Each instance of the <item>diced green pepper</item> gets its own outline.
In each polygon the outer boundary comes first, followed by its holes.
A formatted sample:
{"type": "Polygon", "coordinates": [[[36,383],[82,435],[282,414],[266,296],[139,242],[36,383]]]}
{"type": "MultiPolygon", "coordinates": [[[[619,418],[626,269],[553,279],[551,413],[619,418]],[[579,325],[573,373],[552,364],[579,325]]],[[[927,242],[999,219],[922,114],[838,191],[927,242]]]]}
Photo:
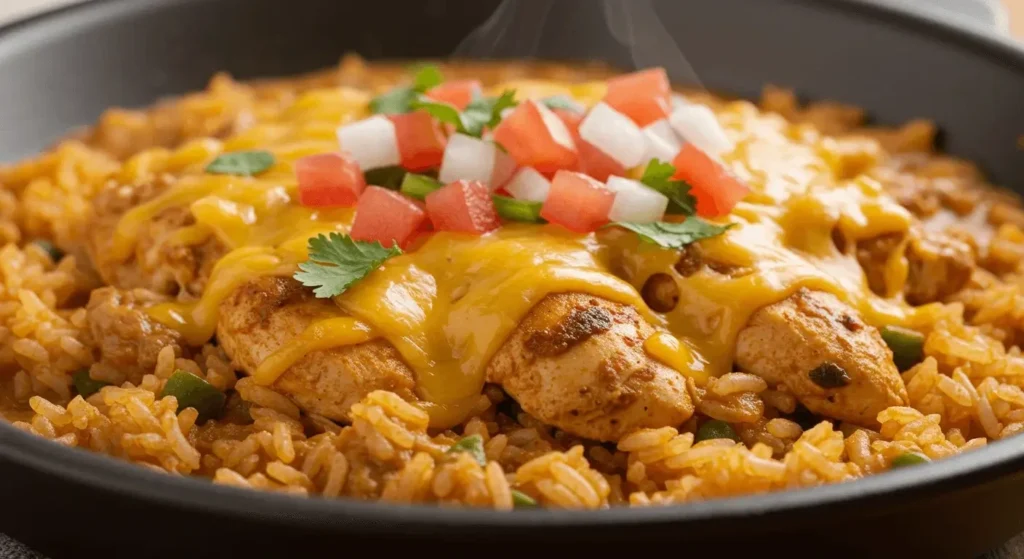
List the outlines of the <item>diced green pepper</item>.
{"type": "Polygon", "coordinates": [[[447,453],[451,454],[455,454],[460,452],[464,452],[468,453],[482,466],[486,465],[487,461],[483,446],[483,440],[481,436],[475,434],[462,438],[450,447],[447,453]]]}
{"type": "Polygon", "coordinates": [[[930,459],[921,454],[912,452],[906,452],[892,459],[891,464],[891,468],[898,468],[916,465],[930,462],[930,459]]]}
{"type": "Polygon", "coordinates": [[[49,256],[54,263],[59,262],[63,257],[65,253],[54,245],[52,242],[44,239],[39,239],[32,242],[44,250],[49,256]]]}
{"type": "Polygon", "coordinates": [[[884,326],[881,331],[881,336],[893,353],[893,361],[901,372],[909,369],[923,360],[924,336],[919,332],[895,326],[884,326]]]}
{"type": "Polygon", "coordinates": [[[423,175],[411,173],[407,173],[404,177],[401,183],[400,192],[408,196],[421,200],[425,199],[427,195],[443,186],[440,182],[430,177],[423,175]]]}
{"type": "Polygon", "coordinates": [[[225,395],[203,379],[189,372],[182,370],[177,370],[167,381],[159,397],[174,396],[178,402],[178,412],[190,407],[195,408],[199,413],[197,422],[204,422],[209,419],[219,417],[223,411],[226,399],[225,395]]]}
{"type": "Polygon", "coordinates": [[[104,387],[111,384],[103,381],[95,380],[91,378],[88,369],[82,369],[72,375],[73,384],[78,394],[85,398],[90,397],[104,387]]]}
{"type": "Polygon", "coordinates": [[[517,200],[506,196],[494,195],[493,198],[496,210],[499,216],[507,220],[523,222],[536,223],[544,221],[540,215],[542,204],[537,202],[517,200]]]}
{"type": "Polygon", "coordinates": [[[511,493],[513,504],[515,508],[528,508],[537,506],[537,502],[530,496],[516,489],[512,489],[511,493]]]}
{"type": "Polygon", "coordinates": [[[731,439],[738,442],[741,441],[733,428],[726,422],[718,420],[709,420],[702,424],[698,430],[695,438],[695,442],[714,439],[731,439]]]}

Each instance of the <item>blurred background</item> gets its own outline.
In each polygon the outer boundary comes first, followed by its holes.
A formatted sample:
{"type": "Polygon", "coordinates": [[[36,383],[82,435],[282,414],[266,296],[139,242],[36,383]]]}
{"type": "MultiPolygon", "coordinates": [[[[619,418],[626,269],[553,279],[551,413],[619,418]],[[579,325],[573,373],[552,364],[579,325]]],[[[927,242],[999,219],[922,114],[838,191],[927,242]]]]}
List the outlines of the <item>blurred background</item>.
{"type": "MultiPolygon", "coordinates": [[[[1024,39],[1024,0],[887,0],[893,3],[905,3],[915,5],[923,9],[960,14],[993,22],[1000,28],[1009,30],[1016,37],[1024,39]]],[[[0,0],[0,23],[47,9],[84,1],[85,0],[0,0]]]]}

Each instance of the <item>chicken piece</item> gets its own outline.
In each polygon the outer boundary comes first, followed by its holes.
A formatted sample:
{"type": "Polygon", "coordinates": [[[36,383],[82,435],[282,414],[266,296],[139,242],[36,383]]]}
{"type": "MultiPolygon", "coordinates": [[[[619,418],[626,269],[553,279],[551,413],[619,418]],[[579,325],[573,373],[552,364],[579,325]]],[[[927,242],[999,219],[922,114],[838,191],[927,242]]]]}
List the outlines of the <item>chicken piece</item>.
{"type": "Polygon", "coordinates": [[[172,346],[177,357],[182,355],[182,339],[179,333],[152,319],[145,310],[148,305],[163,301],[161,297],[145,290],[123,291],[113,287],[104,287],[92,291],[87,307],[87,321],[90,327],[90,332],[100,351],[100,361],[125,374],[127,379],[136,382],[156,365],[158,352],[165,347],[172,346]]]}
{"type": "Polygon", "coordinates": [[[865,324],[854,310],[833,295],[803,288],[786,299],[757,310],[737,337],[735,363],[741,370],[760,376],[773,386],[783,385],[810,411],[820,415],[870,427],[877,426],[877,414],[890,406],[907,405],[908,398],[905,386],[893,362],[893,355],[876,329],[865,324]]]}
{"type": "Polygon", "coordinates": [[[890,287],[886,284],[885,273],[886,264],[895,250],[903,250],[909,266],[907,279],[903,289],[907,302],[913,305],[920,305],[943,300],[957,292],[966,285],[975,267],[973,247],[963,241],[945,233],[916,231],[904,243],[904,236],[899,234],[885,234],[857,243],[857,258],[865,272],[870,289],[886,297],[892,295],[890,287]]]}
{"type": "Polygon", "coordinates": [[[161,179],[139,185],[112,185],[101,191],[94,199],[92,205],[95,218],[89,232],[88,251],[95,268],[106,283],[125,289],[143,288],[167,295],[176,295],[182,291],[196,297],[202,293],[205,283],[218,259],[227,252],[227,248],[214,236],[195,245],[172,241],[171,235],[195,222],[188,206],[168,208],[141,227],[137,235],[134,254],[125,261],[111,258],[109,249],[117,224],[127,211],[157,196],[169,186],[167,180],[161,179]]]}
{"type": "Polygon", "coordinates": [[[964,242],[951,236],[938,233],[911,237],[906,250],[906,254],[909,264],[909,273],[905,293],[906,299],[910,304],[919,305],[942,300],[955,293],[965,286],[969,280],[975,265],[974,255],[971,246],[964,242]]]}
{"type": "MultiPolygon", "coordinates": [[[[416,400],[414,375],[402,360],[397,350],[384,339],[376,339],[364,343],[311,352],[300,359],[275,381],[272,388],[288,396],[305,410],[337,420],[346,420],[349,407],[374,390],[388,390],[412,401],[416,400]]],[[[221,304],[217,332],[218,340],[235,367],[252,374],[265,359],[286,343],[300,334],[314,321],[339,315],[340,310],[330,299],[317,299],[312,292],[291,278],[265,276],[253,280],[236,290],[221,304]]]]}
{"type": "Polygon", "coordinates": [[[553,294],[538,303],[493,358],[487,370],[487,381],[500,384],[531,415],[572,434],[593,440],[616,441],[636,428],[676,426],[690,418],[694,409],[682,374],[651,359],[644,351],[643,341],[655,331],[632,307],[583,294],[553,294]]]}

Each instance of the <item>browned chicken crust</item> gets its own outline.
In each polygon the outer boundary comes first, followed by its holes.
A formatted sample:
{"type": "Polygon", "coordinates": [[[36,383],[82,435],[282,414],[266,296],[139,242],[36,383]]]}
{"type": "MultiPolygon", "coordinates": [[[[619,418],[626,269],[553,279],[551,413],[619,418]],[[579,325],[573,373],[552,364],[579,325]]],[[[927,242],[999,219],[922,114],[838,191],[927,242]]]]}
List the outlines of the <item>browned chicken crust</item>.
{"type": "Polygon", "coordinates": [[[651,359],[644,351],[643,341],[655,332],[633,307],[582,294],[558,294],[548,296],[534,308],[491,361],[487,373],[488,381],[500,384],[531,415],[575,435],[595,440],[614,441],[636,429],[681,424],[693,414],[694,408],[682,374],[651,359]]]}
{"type": "MultiPolygon", "coordinates": [[[[386,341],[379,339],[360,344],[310,352],[296,362],[274,383],[273,388],[287,395],[305,410],[338,420],[346,420],[349,407],[374,390],[388,390],[412,401],[416,400],[414,375],[401,359],[397,350],[386,341]]],[[[319,299],[292,278],[265,276],[253,280],[236,290],[221,304],[217,331],[220,344],[237,368],[252,374],[265,359],[316,321],[338,315],[338,307],[329,299],[319,299]]]]}
{"type": "Polygon", "coordinates": [[[810,412],[865,426],[876,426],[878,413],[891,406],[907,405],[908,398],[905,386],[893,362],[892,353],[876,329],[864,323],[853,309],[831,294],[802,289],[783,301],[761,308],[753,314],[748,324],[739,334],[736,344],[736,364],[740,369],[760,376],[773,386],[785,386],[810,412]]]}

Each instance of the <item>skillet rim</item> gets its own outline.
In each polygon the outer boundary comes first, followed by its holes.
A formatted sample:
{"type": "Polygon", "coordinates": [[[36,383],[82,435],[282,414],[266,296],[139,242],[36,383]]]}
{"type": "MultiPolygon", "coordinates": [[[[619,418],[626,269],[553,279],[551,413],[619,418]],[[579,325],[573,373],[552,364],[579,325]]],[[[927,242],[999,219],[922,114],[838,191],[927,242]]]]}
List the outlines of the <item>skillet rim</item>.
{"type": "MultiPolygon", "coordinates": [[[[0,420],[0,445],[3,460],[92,489],[149,504],[213,513],[226,517],[322,531],[361,531],[372,534],[435,534],[477,529],[476,537],[503,530],[528,528],[548,532],[567,528],[716,523],[735,519],[799,513],[820,507],[843,505],[846,513],[884,503],[897,505],[944,490],[958,489],[1013,473],[1024,460],[1024,448],[1007,440],[995,442],[982,449],[917,467],[878,474],[850,482],[757,495],[723,498],[671,507],[621,508],[600,511],[524,510],[511,514],[490,510],[382,503],[342,499],[302,498],[217,485],[204,480],[157,473],[114,458],[80,449],[70,449],[24,432],[0,420]]],[[[786,0],[816,9],[840,11],[886,25],[893,25],[950,42],[981,57],[1024,74],[1024,47],[1003,36],[985,34],[984,26],[967,24],[942,14],[909,11],[906,7],[874,0],[786,0]]],[[[95,0],[60,7],[0,27],[0,58],[53,36],[98,21],[126,18],[172,3],[189,4],[208,0],[95,0]]]]}

